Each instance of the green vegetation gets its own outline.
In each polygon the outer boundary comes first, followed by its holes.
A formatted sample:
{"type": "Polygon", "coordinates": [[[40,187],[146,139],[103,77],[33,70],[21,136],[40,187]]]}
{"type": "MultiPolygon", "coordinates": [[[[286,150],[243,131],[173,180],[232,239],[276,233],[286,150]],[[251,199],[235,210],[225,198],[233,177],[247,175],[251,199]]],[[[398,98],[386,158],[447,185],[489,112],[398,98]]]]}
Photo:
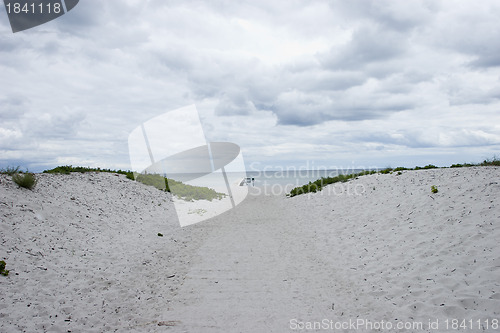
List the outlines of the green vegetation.
{"type": "MultiPolygon", "coordinates": [[[[402,167],[398,167],[393,169],[393,168],[388,167],[384,169],[377,171],[381,174],[392,174],[394,172],[399,172],[407,170],[413,170],[408,168],[402,167]]],[[[427,168],[426,166],[425,168],[427,168]]]]}
{"type": "Polygon", "coordinates": [[[5,270],[6,264],[6,262],[2,260],[1,262],[0,260],[0,275],[7,276],[8,276],[9,272],[9,270],[5,270]]]}
{"type": "Polygon", "coordinates": [[[387,174],[392,173],[394,169],[390,168],[386,168],[381,170],[378,172],[382,174],[387,174]]]}
{"type": "Polygon", "coordinates": [[[148,186],[152,186],[160,190],[170,192],[187,201],[198,200],[207,200],[211,201],[214,199],[221,199],[227,194],[215,192],[215,190],[205,187],[199,187],[190,185],[177,181],[163,177],[158,174],[137,174],[136,180],[148,186]]]}
{"type": "Polygon", "coordinates": [[[477,166],[478,165],[467,163],[463,164],[454,164],[450,166],[450,168],[454,168],[469,167],[477,166]]]}
{"type": "Polygon", "coordinates": [[[195,210],[190,209],[188,212],[188,214],[196,214],[202,216],[208,211],[206,209],[202,209],[200,208],[198,209],[193,209],[195,210]]]}
{"type": "Polygon", "coordinates": [[[15,167],[7,167],[3,169],[0,170],[0,174],[6,174],[10,176],[14,176],[13,175],[21,172],[19,166],[15,167]]]}
{"type": "Polygon", "coordinates": [[[166,178],[158,174],[137,174],[136,180],[146,185],[152,186],[160,190],[169,192],[187,201],[200,200],[206,200],[211,201],[214,199],[221,199],[226,196],[226,194],[217,192],[211,188],[194,186],[190,185],[171,179],[166,178]]]}
{"type": "Polygon", "coordinates": [[[220,200],[226,196],[226,194],[217,192],[213,189],[205,187],[201,187],[189,185],[172,179],[166,179],[171,192],[181,198],[187,201],[200,200],[206,200],[211,201],[214,199],[220,200]]]}
{"type": "Polygon", "coordinates": [[[65,174],[69,174],[72,172],[78,172],[82,173],[91,172],[101,172],[123,174],[129,179],[138,181],[146,185],[151,186],[163,191],[171,192],[181,198],[188,201],[197,200],[206,200],[221,199],[226,196],[226,194],[217,192],[212,189],[204,187],[200,187],[184,184],[181,182],[166,178],[158,174],[140,174],[129,171],[96,168],[84,167],[74,167],[70,165],[68,166],[59,166],[53,169],[43,171],[43,173],[56,174],[54,173],[65,174]]]}
{"type": "Polygon", "coordinates": [[[492,159],[488,159],[484,161],[479,165],[481,166],[500,166],[500,159],[498,157],[494,156],[492,159]]]}
{"type": "MultiPolygon", "coordinates": [[[[396,171],[398,175],[402,175],[401,171],[412,170],[421,170],[436,169],[440,167],[430,164],[423,167],[416,166],[414,169],[402,167],[393,168],[389,167],[376,171],[364,171],[357,174],[339,175],[335,177],[322,178],[291,190],[288,196],[291,197],[301,194],[320,191],[324,186],[338,182],[345,182],[351,179],[364,175],[377,173],[382,174],[391,174],[396,171]]],[[[454,164],[449,167],[452,168],[482,166],[500,166],[500,158],[495,156],[491,159],[487,159],[480,163],[476,163],[454,164]]],[[[433,186],[431,189],[432,193],[437,193],[438,191],[437,187],[433,186]]]]}
{"type": "Polygon", "coordinates": [[[34,174],[32,173],[26,173],[20,174],[22,173],[17,173],[12,175],[12,179],[18,186],[32,190],[36,185],[37,184],[37,180],[34,174]]]}
{"type": "Polygon", "coordinates": [[[157,236],[162,237],[163,237],[163,234],[162,233],[158,233],[157,236]]]}
{"type": "MultiPolygon", "coordinates": [[[[139,174],[128,171],[83,167],[75,167],[71,166],[60,166],[50,170],[45,170],[44,173],[55,173],[68,174],[72,172],[107,172],[111,173],[124,174],[128,179],[135,180],[164,191],[171,192],[175,195],[187,201],[198,200],[205,200],[222,199],[227,194],[217,192],[211,188],[194,186],[163,177],[157,174],[139,174]]],[[[440,168],[431,164],[421,167],[417,166],[414,168],[399,167],[395,168],[388,167],[384,169],[376,171],[365,171],[355,174],[340,175],[333,177],[322,178],[291,190],[288,196],[292,197],[301,194],[320,191],[326,186],[338,182],[346,182],[354,178],[365,175],[378,173],[383,174],[391,174],[396,171],[398,175],[402,175],[401,171],[412,170],[423,170],[440,168]]],[[[10,167],[0,170],[0,173],[12,175],[15,182],[20,186],[28,188],[33,188],[36,184],[36,179],[33,174],[26,173],[24,176],[19,175],[19,167],[10,167]]],[[[469,167],[478,166],[500,166],[500,159],[495,156],[491,159],[487,159],[480,163],[476,163],[452,164],[451,168],[469,167]]],[[[432,189],[433,193],[437,193],[437,188],[435,188],[436,192],[432,189]]]]}
{"type": "Polygon", "coordinates": [[[500,158],[499,158],[495,156],[493,158],[484,160],[483,162],[479,163],[473,163],[455,164],[451,165],[450,168],[472,167],[477,166],[500,166],[500,158]]]}
{"type": "Polygon", "coordinates": [[[431,169],[434,169],[439,168],[437,166],[430,164],[428,165],[427,165],[423,167],[416,166],[413,170],[431,169]]]}
{"type": "Polygon", "coordinates": [[[198,200],[206,200],[211,201],[214,199],[221,199],[226,196],[226,194],[217,192],[215,190],[205,187],[192,186],[175,180],[166,178],[158,174],[137,174],[136,180],[146,185],[155,187],[157,189],[169,192],[187,201],[198,200]]]}
{"type": "Polygon", "coordinates": [[[302,194],[312,192],[314,193],[321,190],[325,186],[339,182],[346,182],[351,179],[366,175],[373,174],[377,173],[377,171],[363,171],[356,174],[349,174],[345,175],[341,174],[334,177],[324,177],[313,182],[310,182],[300,187],[296,187],[290,191],[289,196],[291,197],[302,194]]]}
{"type": "Polygon", "coordinates": [[[169,187],[168,184],[167,178],[160,176],[162,175],[156,174],[136,174],[136,176],[135,180],[149,186],[152,186],[160,190],[171,192],[169,187]]]}
{"type": "Polygon", "coordinates": [[[104,169],[99,168],[81,167],[74,167],[70,165],[68,166],[59,166],[53,169],[43,171],[43,173],[56,174],[54,173],[65,174],[69,174],[72,172],[78,172],[82,173],[91,172],[101,172],[121,174],[125,175],[129,179],[134,180],[134,176],[133,172],[129,171],[118,170],[104,169]]]}

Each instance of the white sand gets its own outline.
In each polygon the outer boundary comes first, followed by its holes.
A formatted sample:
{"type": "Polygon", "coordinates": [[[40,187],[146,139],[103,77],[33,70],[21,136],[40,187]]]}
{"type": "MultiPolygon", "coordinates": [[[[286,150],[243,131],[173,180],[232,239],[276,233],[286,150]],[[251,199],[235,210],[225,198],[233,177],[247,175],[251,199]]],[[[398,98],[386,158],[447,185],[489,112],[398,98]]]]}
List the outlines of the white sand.
{"type": "MultiPolygon", "coordinates": [[[[422,323],[422,329],[409,329],[408,332],[446,332],[445,320],[472,319],[473,329],[460,330],[470,332],[482,331],[487,320],[500,319],[500,202],[500,167],[408,171],[401,174],[365,176],[347,183],[331,185],[319,193],[294,197],[250,195],[238,207],[208,221],[180,229],[170,195],[111,174],[40,175],[40,181],[34,191],[20,189],[6,176],[0,175],[0,259],[7,261],[8,277],[0,276],[0,332],[103,332],[267,332],[320,331],[307,326],[332,321],[337,325],[363,319],[375,324],[390,323],[394,328],[378,330],[386,332],[405,331],[394,327],[399,323],[422,323]],[[439,325],[438,329],[428,328],[429,320],[439,325]],[[439,192],[432,195],[430,185],[437,185],[439,192]]],[[[370,331],[359,325],[356,329],[326,331],[370,331]]]]}

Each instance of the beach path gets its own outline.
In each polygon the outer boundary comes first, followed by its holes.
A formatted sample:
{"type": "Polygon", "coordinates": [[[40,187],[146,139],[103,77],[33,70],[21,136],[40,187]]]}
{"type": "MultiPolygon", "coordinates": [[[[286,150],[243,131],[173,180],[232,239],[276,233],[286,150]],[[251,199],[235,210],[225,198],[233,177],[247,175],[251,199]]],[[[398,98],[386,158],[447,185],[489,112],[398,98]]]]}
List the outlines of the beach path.
{"type": "Polygon", "coordinates": [[[332,305],[328,297],[320,294],[324,290],[331,290],[328,285],[331,281],[317,275],[322,274],[315,244],[305,225],[285,207],[287,198],[282,197],[250,194],[248,198],[234,210],[203,224],[195,226],[210,229],[194,260],[177,297],[173,300],[171,310],[165,312],[165,321],[173,321],[175,325],[188,331],[219,332],[227,331],[236,332],[277,332],[289,327],[289,321],[294,318],[303,319],[313,314],[327,317],[332,305]]]}

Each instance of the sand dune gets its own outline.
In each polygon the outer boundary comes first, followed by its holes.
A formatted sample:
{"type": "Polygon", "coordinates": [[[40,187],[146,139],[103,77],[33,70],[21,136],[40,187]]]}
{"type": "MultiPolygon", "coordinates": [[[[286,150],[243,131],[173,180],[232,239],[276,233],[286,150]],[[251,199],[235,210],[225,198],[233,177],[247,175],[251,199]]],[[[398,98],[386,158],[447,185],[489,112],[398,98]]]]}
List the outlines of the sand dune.
{"type": "Polygon", "coordinates": [[[471,168],[406,171],[401,174],[373,175],[326,187],[322,192],[293,197],[259,195],[256,191],[236,208],[210,220],[183,228],[179,226],[170,195],[113,174],[39,175],[39,183],[33,191],[18,188],[8,176],[0,175],[0,258],[6,261],[9,277],[0,276],[0,332],[100,332],[104,331],[133,332],[255,332],[332,331],[371,331],[366,325],[387,325],[377,330],[386,332],[403,331],[397,324],[423,324],[406,330],[410,332],[438,332],[450,329],[454,319],[467,320],[467,332],[482,331],[500,318],[500,205],[500,167],[475,167],[471,168]],[[436,185],[440,192],[431,194],[430,185],[436,185]]]}

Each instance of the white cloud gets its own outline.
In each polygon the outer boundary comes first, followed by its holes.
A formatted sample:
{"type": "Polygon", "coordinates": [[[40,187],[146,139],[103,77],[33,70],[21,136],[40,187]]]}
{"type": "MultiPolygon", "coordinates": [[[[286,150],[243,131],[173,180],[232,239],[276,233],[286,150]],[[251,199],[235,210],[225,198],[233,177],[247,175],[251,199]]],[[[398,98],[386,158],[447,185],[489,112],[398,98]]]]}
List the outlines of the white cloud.
{"type": "Polygon", "coordinates": [[[382,163],[384,159],[416,162],[437,156],[453,164],[462,155],[478,160],[500,152],[499,140],[500,77],[499,4],[495,1],[472,2],[396,1],[262,1],[242,2],[220,1],[108,1],[86,0],[60,19],[14,35],[5,23],[0,23],[0,108],[1,164],[20,163],[44,168],[61,163],[128,168],[127,135],[141,123],[162,113],[195,103],[199,110],[208,138],[237,142],[242,147],[248,161],[264,161],[273,165],[335,159],[339,164],[358,160],[366,164],[382,163]]]}

